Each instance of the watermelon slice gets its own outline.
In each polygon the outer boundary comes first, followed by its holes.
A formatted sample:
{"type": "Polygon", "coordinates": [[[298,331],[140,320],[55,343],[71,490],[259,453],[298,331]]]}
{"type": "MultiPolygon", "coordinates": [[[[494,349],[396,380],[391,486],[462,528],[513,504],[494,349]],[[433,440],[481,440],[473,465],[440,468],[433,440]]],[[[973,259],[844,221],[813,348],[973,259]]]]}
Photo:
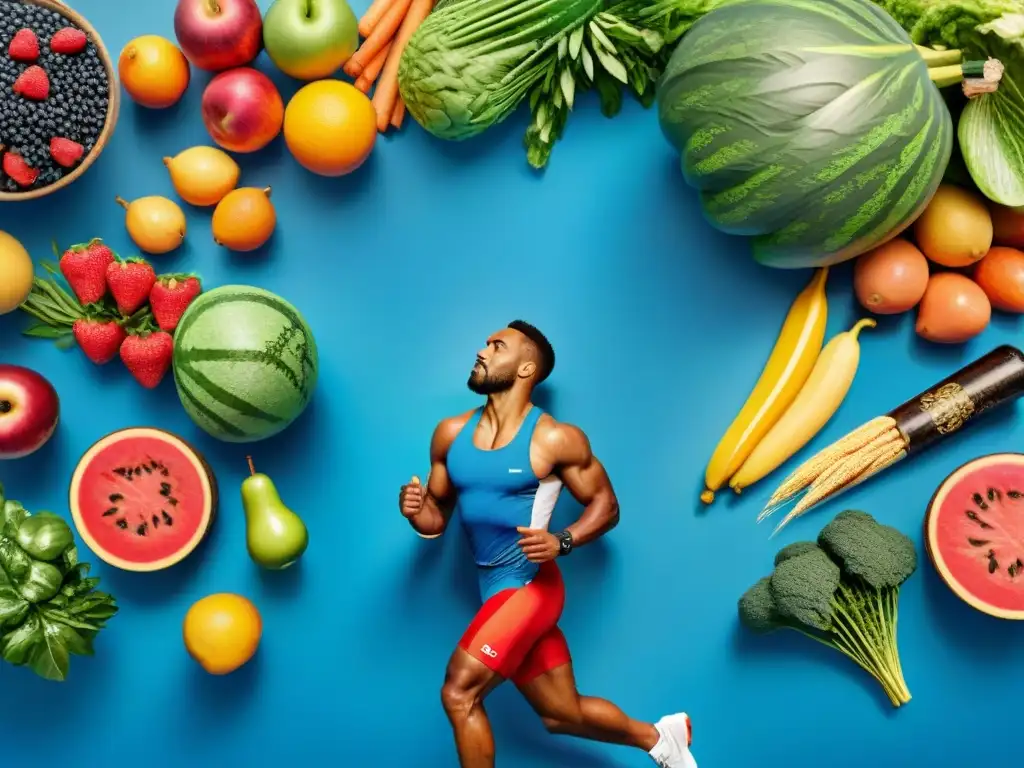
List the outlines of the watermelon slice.
{"type": "Polygon", "coordinates": [[[979,611],[1003,619],[1024,620],[1024,453],[999,453],[978,458],[956,469],[938,488],[929,505],[925,521],[925,540],[928,553],[941,578],[958,597],[979,611]]]}
{"type": "Polygon", "coordinates": [[[160,570],[175,565],[193,552],[209,531],[215,517],[217,494],[216,479],[203,457],[184,441],[170,433],[155,428],[130,428],[113,433],[96,442],[82,457],[72,477],[70,489],[70,509],[79,534],[87,546],[106,563],[125,570],[142,572],[160,570]]]}

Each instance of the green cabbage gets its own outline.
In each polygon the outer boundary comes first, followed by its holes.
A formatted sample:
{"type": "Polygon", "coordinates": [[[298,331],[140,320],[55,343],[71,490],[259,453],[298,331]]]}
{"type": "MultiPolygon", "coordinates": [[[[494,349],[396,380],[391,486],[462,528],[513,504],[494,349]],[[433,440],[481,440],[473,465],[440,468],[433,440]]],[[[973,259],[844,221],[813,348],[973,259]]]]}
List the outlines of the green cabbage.
{"type": "Polygon", "coordinates": [[[872,0],[896,19],[916,43],[937,47],[960,48],[966,57],[977,59],[996,58],[1004,65],[1005,71],[997,91],[971,98],[964,107],[958,125],[960,151],[973,180],[981,192],[993,201],[1012,207],[1024,206],[1024,3],[1019,0],[872,0]]]}

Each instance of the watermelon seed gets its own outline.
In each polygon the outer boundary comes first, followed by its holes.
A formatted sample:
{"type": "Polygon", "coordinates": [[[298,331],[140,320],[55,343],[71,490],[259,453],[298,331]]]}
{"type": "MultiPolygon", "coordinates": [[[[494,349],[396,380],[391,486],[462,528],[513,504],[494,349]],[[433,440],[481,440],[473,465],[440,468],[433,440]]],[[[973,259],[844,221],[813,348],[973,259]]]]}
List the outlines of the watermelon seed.
{"type": "Polygon", "coordinates": [[[971,510],[965,510],[965,513],[968,518],[977,523],[980,527],[984,529],[989,529],[993,527],[987,523],[979,518],[975,512],[971,510]]]}
{"type": "Polygon", "coordinates": [[[177,498],[172,497],[168,497],[168,502],[173,506],[177,506],[178,502],[177,498]]]}
{"type": "Polygon", "coordinates": [[[995,572],[999,567],[998,562],[995,557],[995,554],[993,550],[989,550],[988,555],[989,562],[988,567],[988,572],[991,574],[995,572]]]}
{"type": "Polygon", "coordinates": [[[167,477],[169,476],[169,470],[166,468],[161,468],[160,473],[162,476],[167,477]]]}
{"type": "Polygon", "coordinates": [[[119,511],[117,507],[112,507],[103,512],[101,516],[111,516],[117,514],[119,511]]]}
{"type": "Polygon", "coordinates": [[[1016,562],[1010,565],[1007,569],[1009,576],[1013,579],[1017,574],[1018,570],[1018,566],[1016,562]]]}
{"type": "Polygon", "coordinates": [[[1007,490],[1007,496],[1012,499],[1016,500],[1021,498],[1024,494],[1019,491],[1015,490],[1007,490]]]}
{"type": "Polygon", "coordinates": [[[988,506],[980,493],[974,493],[972,498],[976,505],[983,510],[987,510],[988,506]]]}
{"type": "Polygon", "coordinates": [[[169,526],[173,526],[173,519],[165,510],[161,510],[162,517],[165,524],[169,526]]]}
{"type": "Polygon", "coordinates": [[[125,530],[128,528],[128,522],[122,518],[117,520],[117,525],[120,529],[125,530]]]}
{"type": "Polygon", "coordinates": [[[115,504],[120,501],[124,498],[121,494],[117,493],[113,493],[109,497],[110,502],[115,504]]]}
{"type": "MultiPolygon", "coordinates": [[[[138,526],[136,530],[137,535],[142,536],[146,536],[148,528],[148,523],[144,522],[138,526]]],[[[991,573],[991,566],[990,571],[991,573]]]]}
{"type": "Polygon", "coordinates": [[[113,473],[117,474],[123,477],[126,476],[127,472],[128,471],[124,468],[120,467],[112,469],[113,473]]]}
{"type": "Polygon", "coordinates": [[[152,468],[148,465],[144,464],[143,466],[142,464],[142,469],[148,474],[152,474],[152,468]]]}
{"type": "Polygon", "coordinates": [[[988,497],[988,500],[993,502],[1001,498],[1001,494],[997,489],[993,488],[989,488],[987,493],[988,497]]]}
{"type": "Polygon", "coordinates": [[[969,544],[974,547],[978,547],[986,545],[990,543],[990,540],[985,540],[972,538],[968,538],[969,544]]]}
{"type": "Polygon", "coordinates": [[[159,526],[160,520],[158,515],[154,514],[153,513],[152,518],[151,517],[154,529],[158,528],[159,526]]]}
{"type": "Polygon", "coordinates": [[[168,498],[171,492],[171,487],[169,483],[163,482],[161,484],[160,494],[168,498]]]}

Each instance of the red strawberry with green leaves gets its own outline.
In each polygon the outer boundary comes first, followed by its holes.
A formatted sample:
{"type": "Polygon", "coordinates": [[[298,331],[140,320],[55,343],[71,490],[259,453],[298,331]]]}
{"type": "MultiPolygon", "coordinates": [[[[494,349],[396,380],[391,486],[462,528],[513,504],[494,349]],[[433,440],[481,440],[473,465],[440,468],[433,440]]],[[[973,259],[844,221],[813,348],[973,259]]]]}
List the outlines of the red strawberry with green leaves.
{"type": "Polygon", "coordinates": [[[101,317],[87,317],[74,321],[72,331],[75,339],[87,358],[96,364],[105,364],[111,361],[118,353],[127,335],[121,324],[114,320],[101,317]]]}
{"type": "Polygon", "coordinates": [[[139,257],[126,260],[115,260],[106,267],[106,283],[119,311],[124,315],[130,315],[146,303],[156,280],[155,271],[149,263],[139,257]]]}
{"type": "Polygon", "coordinates": [[[149,303],[159,328],[165,331],[173,331],[177,325],[185,311],[191,303],[202,291],[200,280],[195,275],[161,275],[153,286],[149,296],[149,303]]]}
{"type": "Polygon", "coordinates": [[[113,251],[103,243],[101,239],[95,238],[88,243],[73,246],[65,251],[59,261],[60,270],[80,302],[84,305],[101,301],[107,293],[107,267],[116,260],[113,251]]]}
{"type": "Polygon", "coordinates": [[[67,55],[73,55],[82,52],[86,47],[88,40],[84,32],[72,27],[65,27],[57,32],[51,37],[50,44],[51,50],[55,53],[67,55]]]}
{"type": "Polygon", "coordinates": [[[38,39],[33,31],[27,28],[24,28],[17,31],[11,40],[8,50],[9,57],[15,61],[26,63],[35,62],[38,58],[40,50],[38,39]]]}
{"type": "Polygon", "coordinates": [[[38,101],[44,101],[49,97],[50,82],[45,70],[37,65],[32,65],[22,72],[16,80],[12,88],[15,93],[27,99],[38,101]]]}
{"type": "Polygon", "coordinates": [[[130,334],[120,346],[120,356],[123,362],[135,379],[145,388],[152,389],[158,386],[170,368],[173,351],[173,339],[168,332],[143,330],[130,334]]]}

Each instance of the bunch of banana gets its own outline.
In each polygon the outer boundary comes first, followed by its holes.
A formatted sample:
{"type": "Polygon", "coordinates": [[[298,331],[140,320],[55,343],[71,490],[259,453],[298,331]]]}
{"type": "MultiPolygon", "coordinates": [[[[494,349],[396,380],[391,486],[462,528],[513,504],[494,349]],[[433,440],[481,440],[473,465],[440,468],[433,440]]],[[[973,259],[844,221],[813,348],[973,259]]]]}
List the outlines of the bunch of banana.
{"type": "Polygon", "coordinates": [[[770,473],[798,451],[825,425],[838,408],[850,388],[859,363],[858,334],[863,327],[875,327],[875,320],[862,320],[851,329],[834,337],[823,350],[827,313],[826,283],[829,270],[825,267],[817,270],[809,284],[797,296],[790,308],[772,352],[745,404],[721,439],[706,469],[702,502],[711,504],[717,491],[727,483],[737,493],[770,473]]]}

